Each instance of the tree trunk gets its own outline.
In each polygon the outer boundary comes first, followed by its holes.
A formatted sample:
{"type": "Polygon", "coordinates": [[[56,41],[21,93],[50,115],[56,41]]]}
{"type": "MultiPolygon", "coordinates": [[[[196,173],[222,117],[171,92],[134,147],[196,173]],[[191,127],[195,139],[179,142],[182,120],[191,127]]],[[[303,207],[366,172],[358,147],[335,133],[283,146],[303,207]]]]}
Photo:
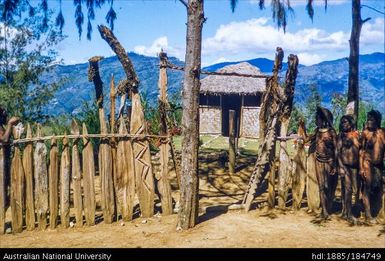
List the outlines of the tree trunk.
{"type": "Polygon", "coordinates": [[[363,21],[361,17],[361,0],[352,0],[352,27],[351,34],[349,42],[350,46],[349,65],[348,90],[348,99],[347,101],[348,105],[346,111],[347,114],[352,114],[357,124],[358,117],[359,103],[359,42],[360,38],[361,30],[363,23],[369,20],[370,18],[366,19],[363,21]]]}
{"type": "Polygon", "coordinates": [[[185,67],[183,89],[183,95],[182,100],[183,104],[182,127],[182,148],[180,206],[177,229],[187,229],[196,225],[198,217],[198,199],[199,189],[198,166],[199,130],[199,100],[200,80],[201,58],[202,27],[205,20],[204,15],[204,0],[189,0],[187,6],[187,13],[188,17],[187,22],[186,45],[185,67]]]}
{"type": "Polygon", "coordinates": [[[281,125],[280,134],[283,139],[280,143],[280,149],[279,153],[280,161],[279,173],[278,184],[278,207],[285,210],[290,181],[290,177],[292,163],[288,153],[286,140],[285,138],[287,135],[293,104],[294,95],[297,72],[298,60],[294,55],[289,55],[288,60],[289,66],[292,66],[291,70],[288,69],[286,75],[283,100],[283,114],[281,118],[281,125]]]}

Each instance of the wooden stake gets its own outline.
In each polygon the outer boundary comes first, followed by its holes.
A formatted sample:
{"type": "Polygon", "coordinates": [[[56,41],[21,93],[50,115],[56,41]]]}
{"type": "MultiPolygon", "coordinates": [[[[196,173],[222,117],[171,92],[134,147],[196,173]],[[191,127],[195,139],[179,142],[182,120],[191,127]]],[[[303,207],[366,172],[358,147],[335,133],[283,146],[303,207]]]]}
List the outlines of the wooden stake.
{"type": "MultiPolygon", "coordinates": [[[[160,195],[162,210],[162,215],[170,215],[173,213],[172,202],[171,188],[169,178],[169,173],[168,169],[170,149],[173,150],[172,141],[165,140],[161,140],[160,151],[160,174],[157,178],[158,183],[158,190],[160,195]]],[[[167,109],[169,106],[167,96],[167,67],[165,66],[167,63],[167,57],[166,53],[162,52],[159,54],[160,60],[160,68],[158,85],[159,89],[159,101],[158,99],[161,122],[161,128],[160,135],[167,135],[169,132],[167,109]]],[[[178,181],[178,171],[176,167],[176,162],[174,157],[174,153],[172,153],[174,162],[174,166],[177,176],[178,181]]]]}
{"type": "Polygon", "coordinates": [[[229,172],[230,174],[234,174],[235,172],[236,151],[235,134],[235,127],[236,129],[235,120],[235,111],[233,110],[229,110],[229,172]]]}
{"type": "Polygon", "coordinates": [[[69,139],[65,138],[63,140],[63,149],[61,157],[60,168],[60,211],[61,223],[62,227],[67,228],[69,227],[70,213],[70,177],[71,175],[70,156],[68,140],[69,139]]]}
{"type": "MultiPolygon", "coordinates": [[[[108,139],[102,139],[100,144],[98,157],[99,159],[99,171],[101,179],[101,203],[103,211],[104,220],[106,224],[112,223],[115,210],[114,192],[113,177],[113,168],[112,151],[110,143],[108,139]]],[[[99,117],[101,133],[106,134],[108,133],[107,126],[103,106],[103,83],[100,76],[98,62],[104,57],[96,56],[89,59],[89,72],[88,70],[89,81],[93,81],[95,87],[96,97],[96,101],[98,108],[99,117]]]]}
{"type": "MultiPolygon", "coordinates": [[[[26,185],[25,198],[26,210],[25,215],[27,230],[35,230],[35,210],[34,206],[33,183],[33,146],[32,142],[26,143],[23,153],[23,163],[25,178],[26,185]]],[[[32,133],[30,124],[28,124],[27,129],[26,138],[32,138],[32,133]]]]}
{"type": "MultiPolygon", "coordinates": [[[[89,138],[83,138],[84,147],[82,152],[83,170],[83,176],[84,198],[84,208],[86,223],[87,225],[91,226],[95,224],[95,210],[96,206],[95,195],[95,188],[94,181],[95,171],[94,154],[93,145],[89,138]]],[[[87,127],[83,122],[83,135],[88,134],[87,127]]]]}
{"type": "Polygon", "coordinates": [[[55,229],[57,225],[58,214],[59,202],[58,177],[59,179],[59,152],[56,139],[52,139],[51,142],[50,154],[49,165],[49,198],[50,220],[50,227],[51,229],[55,229]]]}
{"type": "MultiPolygon", "coordinates": [[[[79,150],[78,147],[79,139],[74,139],[72,146],[72,177],[73,193],[75,213],[76,222],[76,226],[81,227],[83,224],[83,216],[82,197],[81,180],[82,180],[79,150]]],[[[79,128],[76,120],[72,120],[71,129],[71,134],[77,135],[80,134],[79,128]]]]}
{"type": "MultiPolygon", "coordinates": [[[[135,174],[140,206],[142,217],[152,217],[154,212],[154,181],[151,160],[150,149],[148,141],[145,139],[133,139],[133,152],[135,159],[135,174]]],[[[132,108],[130,132],[133,134],[145,134],[146,132],[143,109],[140,101],[140,97],[139,93],[132,92],[132,108]]]]}
{"type": "MultiPolygon", "coordinates": [[[[41,141],[36,143],[34,154],[34,166],[35,188],[35,206],[37,213],[38,226],[40,230],[44,230],[47,225],[47,219],[46,219],[48,208],[48,174],[46,162],[47,153],[47,149],[44,143],[41,141]]],[[[39,124],[37,127],[37,136],[40,137],[41,135],[41,128],[39,124]]]]}
{"type": "MultiPolygon", "coordinates": [[[[18,145],[14,145],[14,156],[12,160],[11,167],[11,191],[10,195],[11,200],[10,201],[12,217],[12,233],[18,233],[22,232],[23,228],[23,216],[24,194],[24,171],[22,163],[20,147],[18,145]]],[[[13,128],[14,137],[16,140],[20,138],[21,134],[13,128]]]]}
{"type": "MultiPolygon", "coordinates": [[[[117,156],[116,160],[117,164],[116,181],[115,185],[116,187],[116,193],[118,209],[124,221],[128,221],[132,220],[134,206],[135,190],[135,181],[134,162],[131,141],[127,138],[123,138],[119,140],[117,148],[117,156]]],[[[123,134],[127,133],[127,129],[125,125],[126,124],[121,116],[120,121],[119,133],[123,134]]]]}

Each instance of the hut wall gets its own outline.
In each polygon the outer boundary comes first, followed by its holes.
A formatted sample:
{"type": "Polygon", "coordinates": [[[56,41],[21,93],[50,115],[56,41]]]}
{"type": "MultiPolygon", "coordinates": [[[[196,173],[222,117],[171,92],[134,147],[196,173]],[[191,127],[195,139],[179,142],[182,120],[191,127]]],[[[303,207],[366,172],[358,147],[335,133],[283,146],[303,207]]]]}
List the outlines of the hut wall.
{"type": "Polygon", "coordinates": [[[199,111],[200,109],[200,133],[205,134],[220,134],[221,132],[221,107],[205,106],[201,105],[199,111]]]}
{"type": "Polygon", "coordinates": [[[241,136],[244,137],[249,137],[258,138],[259,134],[259,119],[260,107],[248,107],[244,106],[243,108],[242,106],[242,117],[241,122],[242,120],[241,129],[241,136]]]}

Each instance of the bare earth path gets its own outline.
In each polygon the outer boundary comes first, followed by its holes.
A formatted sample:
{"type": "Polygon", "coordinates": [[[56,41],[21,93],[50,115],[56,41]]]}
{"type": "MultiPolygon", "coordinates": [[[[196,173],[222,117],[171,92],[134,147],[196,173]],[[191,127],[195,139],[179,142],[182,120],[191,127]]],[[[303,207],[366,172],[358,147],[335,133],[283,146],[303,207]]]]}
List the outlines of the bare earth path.
{"type": "Polygon", "coordinates": [[[304,212],[293,214],[279,215],[274,220],[267,217],[258,217],[259,211],[252,211],[247,214],[235,212],[227,213],[203,222],[189,231],[181,232],[175,232],[176,215],[165,217],[156,217],[148,219],[145,224],[141,218],[122,226],[118,223],[107,225],[102,224],[92,227],[84,228],[60,229],[49,231],[29,232],[25,231],[17,235],[8,234],[0,237],[0,247],[57,247],[61,248],[68,247],[88,247],[92,248],[125,247],[192,247],[196,248],[209,247],[286,247],[291,248],[306,247],[323,248],[334,247],[338,248],[363,247],[385,248],[385,234],[379,235],[380,225],[369,227],[362,226],[356,227],[351,227],[335,219],[322,226],[311,224],[312,217],[304,212]]]}

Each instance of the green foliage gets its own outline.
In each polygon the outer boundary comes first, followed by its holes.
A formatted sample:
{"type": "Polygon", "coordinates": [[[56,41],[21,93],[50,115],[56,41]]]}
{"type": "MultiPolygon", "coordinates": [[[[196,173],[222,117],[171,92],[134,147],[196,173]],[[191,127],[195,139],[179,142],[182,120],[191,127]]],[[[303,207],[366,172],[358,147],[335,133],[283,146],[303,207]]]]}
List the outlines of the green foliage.
{"type": "Polygon", "coordinates": [[[5,107],[9,115],[16,115],[23,118],[23,120],[33,122],[31,121],[43,122],[47,120],[47,115],[44,114],[43,108],[52,98],[61,85],[61,81],[52,84],[48,84],[40,80],[40,76],[52,69],[54,65],[58,63],[55,47],[64,37],[54,29],[53,23],[49,22],[49,17],[52,13],[45,9],[47,2],[43,1],[41,8],[34,10],[33,16],[18,16],[17,14],[24,11],[27,5],[23,0],[20,4],[12,6],[11,0],[7,0],[0,8],[2,14],[0,21],[0,65],[0,96],[1,106],[5,107]]]}
{"type": "Polygon", "coordinates": [[[364,127],[366,121],[367,113],[368,112],[373,109],[373,105],[369,104],[365,102],[360,101],[359,106],[358,118],[357,127],[360,130],[362,130],[364,127]]]}
{"type": "Polygon", "coordinates": [[[334,119],[334,127],[337,131],[339,128],[339,124],[342,117],[345,113],[347,104],[347,97],[343,96],[343,95],[338,93],[334,93],[331,102],[332,108],[332,112],[334,119]]]}
{"type": "Polygon", "coordinates": [[[310,133],[314,131],[316,127],[315,120],[316,111],[317,107],[321,105],[321,97],[319,93],[315,84],[311,84],[310,87],[310,95],[306,101],[305,106],[305,116],[307,131],[310,133]]]}
{"type": "Polygon", "coordinates": [[[295,104],[294,103],[291,115],[290,120],[288,131],[290,133],[297,133],[298,128],[300,120],[306,121],[305,120],[305,116],[301,109],[295,104]]]}

